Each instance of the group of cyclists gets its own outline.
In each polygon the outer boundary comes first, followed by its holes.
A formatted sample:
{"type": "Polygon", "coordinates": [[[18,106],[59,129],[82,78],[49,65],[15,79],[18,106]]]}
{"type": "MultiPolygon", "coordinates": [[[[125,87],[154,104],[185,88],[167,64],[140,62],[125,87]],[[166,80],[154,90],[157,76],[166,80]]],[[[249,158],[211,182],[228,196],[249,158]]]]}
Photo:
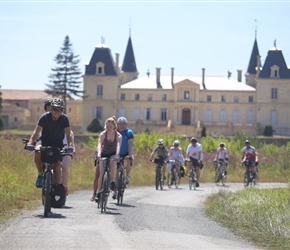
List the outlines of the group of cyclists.
{"type": "MultiPolygon", "coordinates": [[[[26,147],[29,150],[39,149],[43,146],[48,146],[62,148],[67,147],[69,155],[60,159],[53,167],[54,175],[54,182],[57,184],[63,184],[68,195],[68,185],[69,173],[68,168],[75,152],[74,134],[70,126],[70,122],[68,116],[64,113],[65,103],[62,99],[46,100],[44,106],[44,113],[40,116],[38,121],[26,147]]],[[[102,176],[105,166],[105,162],[102,158],[106,157],[111,159],[110,164],[111,179],[110,187],[113,199],[116,199],[117,165],[117,161],[118,157],[123,157],[126,171],[126,183],[130,184],[131,180],[130,173],[132,169],[134,156],[134,134],[133,130],[127,127],[128,122],[126,117],[118,117],[113,116],[106,119],[104,128],[99,137],[95,156],[98,163],[96,167],[95,176],[93,186],[93,194],[90,201],[99,201],[102,181],[102,176]]],[[[200,171],[203,167],[203,159],[202,146],[198,141],[196,137],[192,137],[184,155],[179,141],[175,140],[169,150],[165,145],[163,139],[159,139],[149,158],[149,162],[153,162],[154,156],[163,161],[162,168],[163,180],[166,180],[166,170],[172,168],[172,159],[176,162],[176,168],[179,175],[181,166],[185,163],[189,173],[193,166],[196,172],[196,187],[200,187],[200,171]]],[[[242,155],[242,164],[246,160],[250,162],[249,167],[254,174],[256,173],[258,164],[258,155],[255,149],[251,144],[249,140],[246,140],[242,155]]],[[[215,160],[222,161],[225,175],[227,174],[228,158],[228,150],[222,141],[216,151],[215,160]]],[[[37,188],[42,188],[43,177],[41,157],[39,153],[35,153],[34,161],[38,172],[36,183],[37,188]]]]}

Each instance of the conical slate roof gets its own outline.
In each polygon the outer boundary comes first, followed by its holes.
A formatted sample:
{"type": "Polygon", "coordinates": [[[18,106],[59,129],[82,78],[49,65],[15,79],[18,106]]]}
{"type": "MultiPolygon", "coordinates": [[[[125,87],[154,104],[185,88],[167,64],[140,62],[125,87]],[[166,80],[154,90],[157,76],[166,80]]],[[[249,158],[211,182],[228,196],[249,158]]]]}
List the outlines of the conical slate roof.
{"type": "Polygon", "coordinates": [[[125,72],[137,72],[137,69],[134,54],[131,38],[130,36],[129,38],[125,54],[124,60],[122,66],[122,71],[125,72]]]}
{"type": "Polygon", "coordinates": [[[247,71],[248,74],[255,74],[258,72],[256,71],[257,65],[257,56],[259,55],[259,51],[258,47],[257,40],[255,39],[251,55],[247,71]]]}

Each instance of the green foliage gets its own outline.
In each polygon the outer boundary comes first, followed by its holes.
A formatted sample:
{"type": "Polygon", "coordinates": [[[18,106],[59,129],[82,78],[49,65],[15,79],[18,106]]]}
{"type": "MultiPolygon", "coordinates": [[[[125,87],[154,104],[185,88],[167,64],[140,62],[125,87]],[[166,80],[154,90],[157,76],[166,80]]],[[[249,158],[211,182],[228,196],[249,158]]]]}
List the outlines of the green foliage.
{"type": "Polygon", "coordinates": [[[87,131],[92,132],[101,132],[104,128],[100,123],[98,119],[96,118],[92,120],[92,121],[89,125],[88,124],[87,131]]]}
{"type": "Polygon", "coordinates": [[[0,131],[3,130],[4,130],[4,125],[2,120],[0,116],[0,131]]]}
{"type": "Polygon", "coordinates": [[[71,42],[70,41],[69,36],[66,36],[63,45],[64,46],[60,48],[60,52],[56,56],[54,60],[56,62],[57,66],[51,69],[53,73],[49,75],[50,80],[49,81],[53,84],[46,84],[47,88],[45,92],[51,95],[59,98],[60,97],[65,100],[70,99],[74,99],[75,96],[80,97],[84,97],[84,91],[80,90],[81,84],[81,72],[78,66],[79,62],[78,55],[74,55],[71,42]]]}
{"type": "Polygon", "coordinates": [[[273,133],[274,131],[271,125],[266,125],[264,128],[264,130],[263,135],[266,136],[273,136],[273,133]]]}
{"type": "Polygon", "coordinates": [[[289,208],[290,202],[290,187],[286,188],[282,188],[262,190],[258,189],[247,189],[236,193],[221,191],[217,194],[211,196],[206,203],[206,214],[213,219],[232,230],[239,235],[243,236],[248,239],[257,244],[268,249],[274,249],[281,250],[288,249],[290,238],[289,230],[290,212],[289,208]]]}

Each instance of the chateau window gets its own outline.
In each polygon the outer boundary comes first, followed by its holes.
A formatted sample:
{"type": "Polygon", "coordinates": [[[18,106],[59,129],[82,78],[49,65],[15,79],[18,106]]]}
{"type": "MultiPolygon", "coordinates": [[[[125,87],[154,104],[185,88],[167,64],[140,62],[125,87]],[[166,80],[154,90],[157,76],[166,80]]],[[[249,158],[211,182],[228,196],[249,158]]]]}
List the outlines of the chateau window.
{"type": "Polygon", "coordinates": [[[238,123],[240,119],[239,116],[239,111],[238,110],[234,110],[233,113],[233,121],[234,123],[238,123]]]}
{"type": "Polygon", "coordinates": [[[276,110],[272,110],[271,113],[271,124],[277,124],[277,111],[276,110]]]}
{"type": "Polygon", "coordinates": [[[226,111],[225,110],[221,110],[220,113],[220,122],[226,122],[226,111]]]}
{"type": "Polygon", "coordinates": [[[121,93],[121,97],[120,98],[121,100],[125,100],[125,93],[121,93]]]}
{"type": "Polygon", "coordinates": [[[146,121],[151,120],[151,109],[149,108],[145,108],[145,120],[148,120],[146,121]]]}
{"type": "Polygon", "coordinates": [[[206,110],[206,117],[205,118],[206,122],[212,122],[212,110],[206,110]]]}
{"type": "Polygon", "coordinates": [[[207,102],[211,102],[212,100],[212,96],[211,95],[207,95],[207,102]]]}
{"type": "Polygon", "coordinates": [[[279,71],[279,67],[277,65],[273,65],[271,68],[271,76],[269,77],[276,78],[280,78],[279,71]]]}
{"type": "Polygon", "coordinates": [[[105,68],[104,70],[105,66],[104,63],[100,62],[99,61],[96,65],[96,75],[104,75],[105,73],[105,68]]]}
{"type": "Polygon", "coordinates": [[[119,115],[119,117],[126,117],[126,113],[125,108],[121,107],[123,108],[120,108],[119,115]]]}
{"type": "Polygon", "coordinates": [[[97,85],[97,96],[103,96],[103,85],[97,85]]]}
{"type": "Polygon", "coordinates": [[[148,94],[147,100],[150,101],[152,101],[152,94],[148,94]]]}
{"type": "Polygon", "coordinates": [[[139,120],[140,118],[140,109],[139,108],[135,108],[134,111],[134,120],[139,120]]]}
{"type": "Polygon", "coordinates": [[[102,120],[102,115],[103,111],[102,113],[102,107],[95,107],[95,115],[94,113],[95,117],[96,118],[99,120],[102,120]]]}
{"type": "Polygon", "coordinates": [[[239,102],[239,97],[238,96],[234,96],[234,102],[237,103],[239,102]]]}
{"type": "Polygon", "coordinates": [[[226,98],[223,94],[221,97],[221,102],[226,102],[226,98]]]}
{"type": "Polygon", "coordinates": [[[184,91],[184,100],[189,100],[190,96],[189,93],[189,91],[184,91]]]}
{"type": "Polygon", "coordinates": [[[253,96],[249,96],[248,101],[249,103],[253,103],[254,99],[253,100],[253,96]]]}
{"type": "Polygon", "coordinates": [[[167,100],[167,96],[168,95],[164,94],[162,96],[162,101],[166,101],[167,100]]]}
{"type": "Polygon", "coordinates": [[[250,109],[247,113],[247,122],[249,123],[253,123],[254,121],[254,112],[251,110],[250,109]]]}
{"type": "Polygon", "coordinates": [[[140,95],[139,94],[135,94],[135,100],[138,101],[140,100],[140,95]]]}
{"type": "Polygon", "coordinates": [[[271,91],[271,98],[274,99],[278,99],[278,93],[277,88],[272,88],[271,91]]]}
{"type": "Polygon", "coordinates": [[[167,119],[168,109],[164,108],[162,109],[161,110],[161,119],[162,121],[166,121],[167,119]]]}

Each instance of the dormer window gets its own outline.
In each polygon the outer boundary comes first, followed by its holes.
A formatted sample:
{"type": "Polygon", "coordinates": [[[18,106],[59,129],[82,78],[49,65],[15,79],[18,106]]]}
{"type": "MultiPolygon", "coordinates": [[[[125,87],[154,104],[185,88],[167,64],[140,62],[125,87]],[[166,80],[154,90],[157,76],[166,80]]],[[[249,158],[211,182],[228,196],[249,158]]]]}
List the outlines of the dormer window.
{"type": "Polygon", "coordinates": [[[105,64],[101,62],[97,62],[99,63],[96,63],[96,75],[104,75],[105,73],[105,64]]]}
{"type": "Polygon", "coordinates": [[[273,65],[271,68],[271,73],[270,77],[273,78],[280,78],[279,71],[279,67],[277,65],[273,65]]]}

